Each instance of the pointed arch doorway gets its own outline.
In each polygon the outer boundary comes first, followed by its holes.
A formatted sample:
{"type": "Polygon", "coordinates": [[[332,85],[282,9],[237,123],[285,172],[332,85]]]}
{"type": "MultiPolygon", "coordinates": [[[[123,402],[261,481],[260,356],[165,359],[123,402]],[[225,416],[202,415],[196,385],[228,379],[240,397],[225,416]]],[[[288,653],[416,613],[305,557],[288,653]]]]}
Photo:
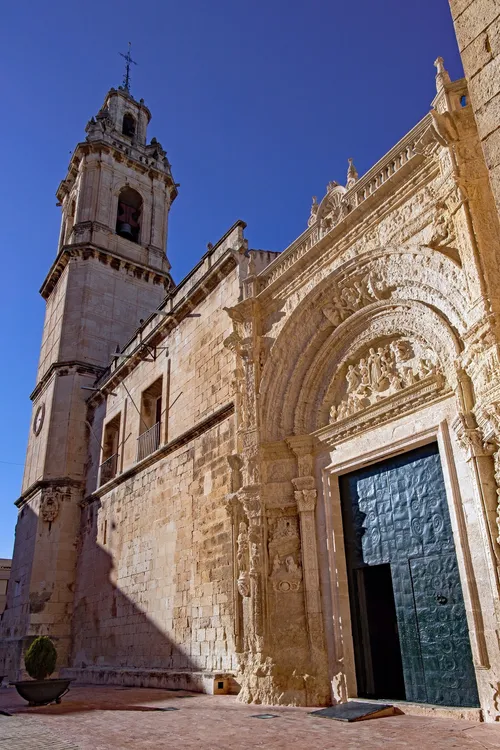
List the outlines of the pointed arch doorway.
{"type": "Polygon", "coordinates": [[[422,447],[341,476],[340,492],[358,695],[362,697],[396,699],[452,706],[478,706],[479,702],[464,603],[437,443],[422,447]]]}

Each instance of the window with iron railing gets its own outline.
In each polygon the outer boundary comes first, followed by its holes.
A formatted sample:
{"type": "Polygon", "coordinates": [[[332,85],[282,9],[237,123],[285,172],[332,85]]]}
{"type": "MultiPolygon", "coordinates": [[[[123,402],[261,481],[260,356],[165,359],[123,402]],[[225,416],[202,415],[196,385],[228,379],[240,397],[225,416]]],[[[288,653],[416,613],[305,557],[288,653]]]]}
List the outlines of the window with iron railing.
{"type": "Polygon", "coordinates": [[[161,423],[157,422],[149,429],[144,432],[138,437],[137,444],[137,461],[141,460],[155,451],[160,446],[160,429],[161,423]]]}
{"type": "Polygon", "coordinates": [[[102,453],[102,462],[99,468],[98,486],[101,486],[115,477],[118,471],[118,451],[121,419],[121,415],[118,414],[104,426],[102,453]]]}
{"type": "Polygon", "coordinates": [[[160,447],[161,437],[162,409],[162,391],[163,379],[160,377],[150,386],[143,392],[141,401],[140,424],[140,433],[137,442],[137,461],[141,460],[156,450],[160,447]]]}
{"type": "Polygon", "coordinates": [[[118,461],[118,453],[115,453],[102,463],[99,468],[99,480],[98,485],[101,486],[115,477],[117,473],[118,461]]]}

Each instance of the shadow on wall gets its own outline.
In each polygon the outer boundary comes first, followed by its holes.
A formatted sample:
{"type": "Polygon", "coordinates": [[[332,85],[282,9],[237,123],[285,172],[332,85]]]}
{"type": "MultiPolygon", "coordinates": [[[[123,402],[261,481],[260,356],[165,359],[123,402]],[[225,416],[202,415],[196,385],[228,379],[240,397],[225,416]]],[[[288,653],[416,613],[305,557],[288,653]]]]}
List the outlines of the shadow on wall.
{"type": "Polygon", "coordinates": [[[195,690],[212,691],[211,686],[203,684],[202,665],[195,663],[186,651],[191,641],[191,608],[188,601],[175,608],[166,599],[161,580],[152,577],[146,557],[147,550],[137,543],[132,554],[134,572],[128,574],[125,579],[134,601],[119,589],[113,579],[116,575],[112,555],[105,547],[113,536],[114,525],[102,520],[98,531],[99,502],[95,501],[82,510],[81,529],[72,630],[71,667],[66,671],[82,681],[89,682],[195,690]],[[156,600],[155,610],[160,613],[161,621],[156,623],[141,610],[141,603],[148,610],[156,600]],[[165,632],[173,629],[174,617],[179,640],[187,645],[185,649],[170,638],[165,632]]]}
{"type": "MultiPolygon", "coordinates": [[[[160,582],[149,578],[148,564],[142,560],[139,548],[137,571],[126,579],[135,602],[121,591],[113,581],[114,571],[113,557],[97,540],[97,521],[99,504],[95,502],[82,509],[72,624],[71,648],[68,666],[62,666],[59,673],[82,681],[100,684],[143,685],[212,692],[213,685],[205,684],[201,666],[193,662],[188,654],[165,634],[176,615],[178,638],[189,646],[191,640],[190,617],[182,618],[181,607],[175,610],[165,601],[155,609],[165,613],[161,625],[156,624],[141,609],[139,603],[144,602],[144,610],[160,591],[160,582]],[[180,633],[179,623],[184,626],[180,633]]],[[[57,586],[41,605],[37,591],[30,590],[33,562],[33,551],[41,534],[54,534],[59,517],[51,524],[41,523],[29,506],[25,506],[16,529],[15,570],[7,601],[7,607],[1,618],[0,671],[16,680],[22,652],[38,634],[53,636],[61,658],[63,650],[60,634],[69,618],[68,589],[72,590],[72,584],[60,584],[60,597],[57,586]]],[[[188,601],[183,611],[188,611],[188,601]]]]}

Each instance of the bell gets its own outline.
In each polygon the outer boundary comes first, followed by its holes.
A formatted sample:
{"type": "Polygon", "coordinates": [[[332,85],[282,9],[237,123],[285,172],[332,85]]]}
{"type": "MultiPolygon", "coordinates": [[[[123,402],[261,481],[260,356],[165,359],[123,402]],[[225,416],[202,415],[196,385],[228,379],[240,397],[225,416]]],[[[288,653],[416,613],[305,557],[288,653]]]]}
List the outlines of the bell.
{"type": "Polygon", "coordinates": [[[120,222],[119,225],[119,233],[122,235],[126,236],[133,237],[132,229],[130,223],[120,222]]]}

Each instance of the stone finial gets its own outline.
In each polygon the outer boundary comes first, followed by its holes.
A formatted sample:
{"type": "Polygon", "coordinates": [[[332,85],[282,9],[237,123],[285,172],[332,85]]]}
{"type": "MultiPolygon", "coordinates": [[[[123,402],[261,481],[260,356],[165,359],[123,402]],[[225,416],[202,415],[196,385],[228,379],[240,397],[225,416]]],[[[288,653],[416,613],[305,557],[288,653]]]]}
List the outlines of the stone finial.
{"type": "Polygon", "coordinates": [[[317,202],[317,196],[313,196],[312,198],[312,202],[309,220],[308,221],[308,226],[311,226],[316,220],[319,208],[319,204],[317,202]]]}
{"type": "Polygon", "coordinates": [[[448,72],[444,66],[444,60],[442,57],[438,57],[434,63],[437,71],[436,76],[436,86],[438,93],[442,90],[446,84],[450,84],[451,80],[448,72]]]}
{"type": "Polygon", "coordinates": [[[353,159],[348,157],[348,163],[347,178],[346,189],[350,189],[354,185],[358,179],[358,173],[353,163],[353,159]]]}

